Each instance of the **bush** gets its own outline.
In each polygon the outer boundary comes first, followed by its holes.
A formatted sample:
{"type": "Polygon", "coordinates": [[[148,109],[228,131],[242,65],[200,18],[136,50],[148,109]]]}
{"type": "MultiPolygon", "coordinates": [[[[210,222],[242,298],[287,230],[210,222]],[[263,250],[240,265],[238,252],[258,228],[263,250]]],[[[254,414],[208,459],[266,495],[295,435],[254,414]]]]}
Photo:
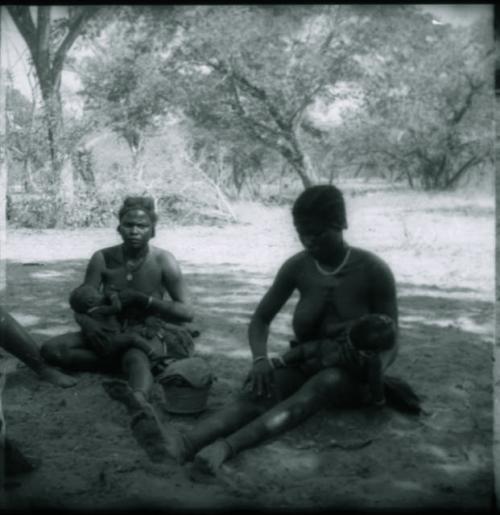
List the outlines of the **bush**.
{"type": "MultiPolygon", "coordinates": [[[[42,194],[22,194],[8,195],[8,219],[10,224],[15,227],[43,229],[52,228],[105,227],[109,227],[116,223],[118,211],[125,195],[78,194],[70,205],[64,204],[61,199],[48,193],[42,194]]],[[[226,223],[227,219],[220,213],[206,206],[193,201],[190,197],[176,194],[164,195],[157,197],[156,206],[160,222],[174,223],[182,225],[197,224],[212,224],[226,223]]]]}

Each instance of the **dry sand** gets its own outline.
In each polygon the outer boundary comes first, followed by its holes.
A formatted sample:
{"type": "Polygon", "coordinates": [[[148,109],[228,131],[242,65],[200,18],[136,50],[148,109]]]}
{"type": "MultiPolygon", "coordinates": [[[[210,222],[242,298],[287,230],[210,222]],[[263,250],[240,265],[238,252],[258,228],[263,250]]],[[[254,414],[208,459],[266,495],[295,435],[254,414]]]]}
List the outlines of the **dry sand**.
{"type": "MultiPolygon", "coordinates": [[[[232,483],[201,484],[190,481],[185,469],[172,464],[153,465],[131,435],[125,409],[105,396],[100,374],[77,374],[78,386],[64,391],[41,382],[22,364],[9,376],[4,396],[8,433],[21,443],[23,451],[42,460],[39,469],[29,476],[11,479],[6,485],[7,501],[14,507],[44,506],[85,509],[154,507],[159,508],[283,507],[376,508],[426,508],[489,509],[493,490],[492,435],[492,350],[494,319],[494,220],[493,197],[460,199],[451,195],[428,196],[388,192],[347,197],[350,226],[346,240],[380,254],[391,266],[398,280],[403,348],[390,373],[406,378],[423,398],[426,414],[416,418],[385,409],[374,417],[364,410],[325,411],[280,438],[244,452],[226,465],[232,483]],[[370,442],[356,451],[339,448],[335,443],[370,442]]],[[[223,227],[161,227],[154,243],[173,251],[180,261],[198,313],[197,324],[202,333],[197,343],[198,352],[209,360],[218,377],[209,399],[209,413],[226,403],[248,370],[249,358],[245,324],[283,259],[299,249],[287,209],[242,204],[237,207],[242,223],[223,227]]],[[[81,282],[87,259],[94,250],[118,242],[115,230],[10,231],[8,243],[8,291],[3,305],[42,342],[52,335],[76,329],[66,302],[69,290],[81,282]]],[[[273,325],[269,346],[274,353],[283,350],[292,335],[289,327],[293,298],[273,325]]],[[[164,410],[160,389],[155,389],[154,400],[165,422],[184,429],[196,423],[197,417],[168,415],[164,410]]]]}

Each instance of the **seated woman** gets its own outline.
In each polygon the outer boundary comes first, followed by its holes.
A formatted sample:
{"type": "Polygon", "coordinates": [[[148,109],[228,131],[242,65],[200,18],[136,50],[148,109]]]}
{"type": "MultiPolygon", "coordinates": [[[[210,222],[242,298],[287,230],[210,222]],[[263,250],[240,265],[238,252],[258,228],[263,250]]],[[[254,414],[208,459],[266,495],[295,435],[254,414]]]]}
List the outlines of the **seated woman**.
{"type": "MultiPolygon", "coordinates": [[[[103,290],[104,294],[118,293],[122,309],[117,316],[124,328],[142,333],[151,330],[151,324],[145,324],[146,320],[156,319],[156,336],[165,337],[171,334],[172,325],[192,321],[193,311],[188,304],[185,283],[178,263],[172,253],[148,244],[154,235],[157,219],[153,199],[146,197],[127,197],[118,213],[119,220],[118,231],[123,240],[122,244],[97,251],[91,258],[86,270],[84,285],[103,290]],[[168,329],[161,325],[167,321],[168,329]],[[164,298],[165,291],[171,299],[164,298]]],[[[119,358],[128,381],[128,386],[116,381],[104,384],[107,391],[113,398],[123,401],[133,414],[132,425],[135,436],[144,444],[144,438],[151,440],[160,436],[159,422],[148,399],[153,383],[150,360],[144,350],[133,347],[125,350],[119,358]]],[[[99,321],[87,314],[77,314],[77,321],[82,328],[82,332],[65,334],[54,338],[43,345],[42,354],[49,363],[69,369],[84,370],[95,370],[104,366],[114,366],[113,359],[109,360],[95,352],[95,348],[106,348],[110,346],[110,335],[99,321]]],[[[179,327],[181,334],[188,332],[179,327]]]]}
{"type": "Polygon", "coordinates": [[[253,365],[242,392],[236,401],[195,426],[191,431],[180,434],[170,430],[165,434],[168,453],[180,463],[194,459],[194,470],[214,475],[224,462],[242,450],[295,426],[322,408],[329,406],[362,406],[366,399],[369,379],[361,362],[348,355],[344,359],[346,366],[334,365],[318,370],[292,364],[277,369],[273,366],[267,350],[267,341],[271,322],[295,290],[299,291],[300,297],[293,316],[293,328],[299,344],[316,340],[329,339],[333,341],[355,321],[370,313],[388,316],[394,323],[396,340],[387,349],[373,354],[381,373],[394,361],[398,350],[397,333],[398,314],[395,283],[391,270],[380,258],[365,250],[349,246],[343,239],[343,230],[347,228],[345,205],[342,192],[330,184],[307,188],[295,201],[292,211],[294,224],[305,250],[291,257],[282,265],[272,285],[257,307],[249,327],[249,342],[253,357],[253,365]]]}
{"type": "Polygon", "coordinates": [[[62,387],[70,387],[76,384],[75,379],[63,373],[50,365],[44,360],[36,343],[27,331],[6,311],[0,305],[0,347],[6,350],[18,358],[37,374],[41,379],[62,387]]]}

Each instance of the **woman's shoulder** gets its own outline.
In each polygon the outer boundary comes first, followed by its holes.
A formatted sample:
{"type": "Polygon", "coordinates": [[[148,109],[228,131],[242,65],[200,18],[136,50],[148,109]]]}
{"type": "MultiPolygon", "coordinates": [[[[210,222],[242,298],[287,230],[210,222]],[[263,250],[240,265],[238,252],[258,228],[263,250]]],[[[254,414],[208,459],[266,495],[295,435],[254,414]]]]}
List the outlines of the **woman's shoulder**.
{"type": "Polygon", "coordinates": [[[123,261],[123,255],[121,249],[121,245],[116,245],[107,247],[97,250],[93,253],[92,258],[103,258],[106,263],[110,260],[123,261]]]}
{"type": "Polygon", "coordinates": [[[378,255],[371,251],[357,247],[350,246],[351,256],[353,261],[370,269],[379,269],[390,270],[390,268],[386,261],[378,255]]]}
{"type": "Polygon", "coordinates": [[[279,269],[291,272],[296,272],[300,270],[306,263],[308,259],[308,254],[305,250],[297,253],[291,256],[283,262],[283,263],[279,269]]]}
{"type": "Polygon", "coordinates": [[[152,258],[162,260],[174,260],[176,259],[172,252],[169,251],[160,247],[149,245],[149,253],[152,258]]]}
{"type": "Polygon", "coordinates": [[[155,266],[159,266],[165,273],[170,274],[180,274],[180,266],[178,261],[172,252],[162,248],[150,245],[149,248],[149,253],[151,262],[155,263],[155,266]]]}
{"type": "Polygon", "coordinates": [[[303,250],[302,250],[291,256],[284,262],[284,264],[299,265],[305,263],[307,260],[309,255],[307,251],[303,250]]]}

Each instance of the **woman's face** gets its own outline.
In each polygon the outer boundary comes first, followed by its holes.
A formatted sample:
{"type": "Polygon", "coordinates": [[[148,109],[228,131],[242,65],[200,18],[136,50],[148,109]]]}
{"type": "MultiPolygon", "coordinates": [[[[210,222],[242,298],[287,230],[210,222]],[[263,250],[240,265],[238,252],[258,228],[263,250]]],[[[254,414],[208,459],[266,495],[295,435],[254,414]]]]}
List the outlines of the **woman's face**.
{"type": "Polygon", "coordinates": [[[125,213],[126,214],[121,218],[118,230],[123,240],[124,244],[130,248],[139,249],[145,247],[151,238],[152,237],[153,225],[148,215],[142,209],[133,209],[125,213]]]}
{"type": "Polygon", "coordinates": [[[326,260],[342,248],[343,242],[342,229],[332,224],[312,219],[303,219],[302,221],[294,220],[295,227],[300,240],[304,247],[315,259],[322,260],[326,260]]]}

